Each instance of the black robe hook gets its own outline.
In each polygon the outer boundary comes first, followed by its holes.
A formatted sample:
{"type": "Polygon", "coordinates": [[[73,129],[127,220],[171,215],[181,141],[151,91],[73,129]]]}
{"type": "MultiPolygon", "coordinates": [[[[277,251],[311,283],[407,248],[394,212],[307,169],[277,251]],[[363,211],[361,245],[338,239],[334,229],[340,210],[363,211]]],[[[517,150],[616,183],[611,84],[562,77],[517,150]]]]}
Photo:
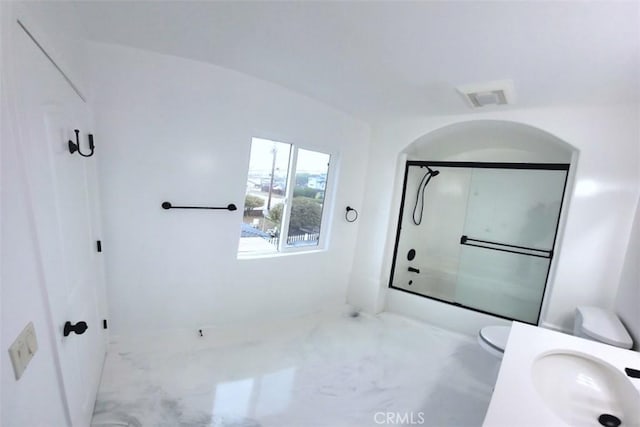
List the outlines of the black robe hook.
{"type": "Polygon", "coordinates": [[[93,140],[93,134],[88,134],[90,153],[86,154],[82,153],[80,149],[79,134],[80,131],[77,129],[74,130],[76,137],[76,142],[69,140],[68,143],[68,147],[71,154],[75,153],[76,151],[83,157],[91,157],[94,153],[94,148],[95,148],[93,140]]]}

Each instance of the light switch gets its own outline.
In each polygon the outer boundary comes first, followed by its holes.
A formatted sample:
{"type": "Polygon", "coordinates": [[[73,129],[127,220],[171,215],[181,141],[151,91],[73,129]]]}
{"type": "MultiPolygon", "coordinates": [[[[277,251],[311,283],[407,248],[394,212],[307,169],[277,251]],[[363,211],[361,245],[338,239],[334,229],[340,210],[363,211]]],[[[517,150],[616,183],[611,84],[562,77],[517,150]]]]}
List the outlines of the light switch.
{"type": "Polygon", "coordinates": [[[36,340],[35,330],[32,322],[30,322],[25,329],[23,333],[27,350],[29,354],[33,357],[38,348],[37,339],[36,340]]]}
{"type": "Polygon", "coordinates": [[[32,322],[29,322],[10,347],[9,350],[10,357],[13,365],[16,380],[20,379],[27,366],[33,357],[38,348],[35,330],[32,322]]]}

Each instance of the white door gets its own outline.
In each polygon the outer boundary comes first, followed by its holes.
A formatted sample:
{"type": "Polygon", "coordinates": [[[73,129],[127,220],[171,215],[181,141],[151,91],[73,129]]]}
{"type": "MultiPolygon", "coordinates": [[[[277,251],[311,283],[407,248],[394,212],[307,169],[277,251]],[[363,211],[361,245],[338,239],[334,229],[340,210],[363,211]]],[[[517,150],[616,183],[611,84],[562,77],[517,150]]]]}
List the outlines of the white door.
{"type": "Polygon", "coordinates": [[[100,238],[95,157],[85,158],[68,151],[68,139],[75,139],[74,129],[80,129],[82,150],[87,153],[87,135],[92,132],[89,108],[26,32],[16,23],[12,56],[15,60],[13,65],[19,89],[16,101],[20,124],[20,146],[27,177],[37,233],[38,246],[42,256],[44,277],[52,322],[55,326],[58,358],[67,409],[73,426],[86,427],[90,422],[105,355],[107,334],[103,327],[103,321],[106,317],[102,256],[96,249],[96,241],[100,238]],[[73,323],[86,322],[88,329],[81,335],[73,333],[64,338],[63,328],[66,321],[73,323]]]}

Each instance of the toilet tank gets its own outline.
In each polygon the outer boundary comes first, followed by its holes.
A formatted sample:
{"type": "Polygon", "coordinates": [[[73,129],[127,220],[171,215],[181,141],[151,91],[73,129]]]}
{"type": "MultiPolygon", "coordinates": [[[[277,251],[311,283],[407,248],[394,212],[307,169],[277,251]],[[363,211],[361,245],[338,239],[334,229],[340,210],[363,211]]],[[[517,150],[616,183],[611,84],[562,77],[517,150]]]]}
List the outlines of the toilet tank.
{"type": "Polygon", "coordinates": [[[591,307],[583,306],[576,309],[574,324],[574,335],[583,338],[604,343],[618,347],[629,349],[633,346],[633,342],[628,332],[616,314],[611,311],[596,307],[591,307]]]}

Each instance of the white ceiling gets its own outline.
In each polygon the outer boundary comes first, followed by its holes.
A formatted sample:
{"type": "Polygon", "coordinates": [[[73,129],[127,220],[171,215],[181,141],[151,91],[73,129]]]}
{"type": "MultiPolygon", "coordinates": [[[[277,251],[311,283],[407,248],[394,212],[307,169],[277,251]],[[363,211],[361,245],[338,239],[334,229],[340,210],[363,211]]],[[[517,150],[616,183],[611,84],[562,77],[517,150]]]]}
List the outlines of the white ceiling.
{"type": "Polygon", "coordinates": [[[542,2],[538,1],[518,2],[399,2],[307,2],[186,2],[94,2],[56,3],[85,24],[82,33],[91,40],[131,46],[212,63],[276,83],[309,96],[368,121],[374,121],[393,116],[421,116],[470,112],[455,90],[456,85],[503,79],[514,79],[518,108],[567,104],[640,103],[640,2],[542,2]]]}

